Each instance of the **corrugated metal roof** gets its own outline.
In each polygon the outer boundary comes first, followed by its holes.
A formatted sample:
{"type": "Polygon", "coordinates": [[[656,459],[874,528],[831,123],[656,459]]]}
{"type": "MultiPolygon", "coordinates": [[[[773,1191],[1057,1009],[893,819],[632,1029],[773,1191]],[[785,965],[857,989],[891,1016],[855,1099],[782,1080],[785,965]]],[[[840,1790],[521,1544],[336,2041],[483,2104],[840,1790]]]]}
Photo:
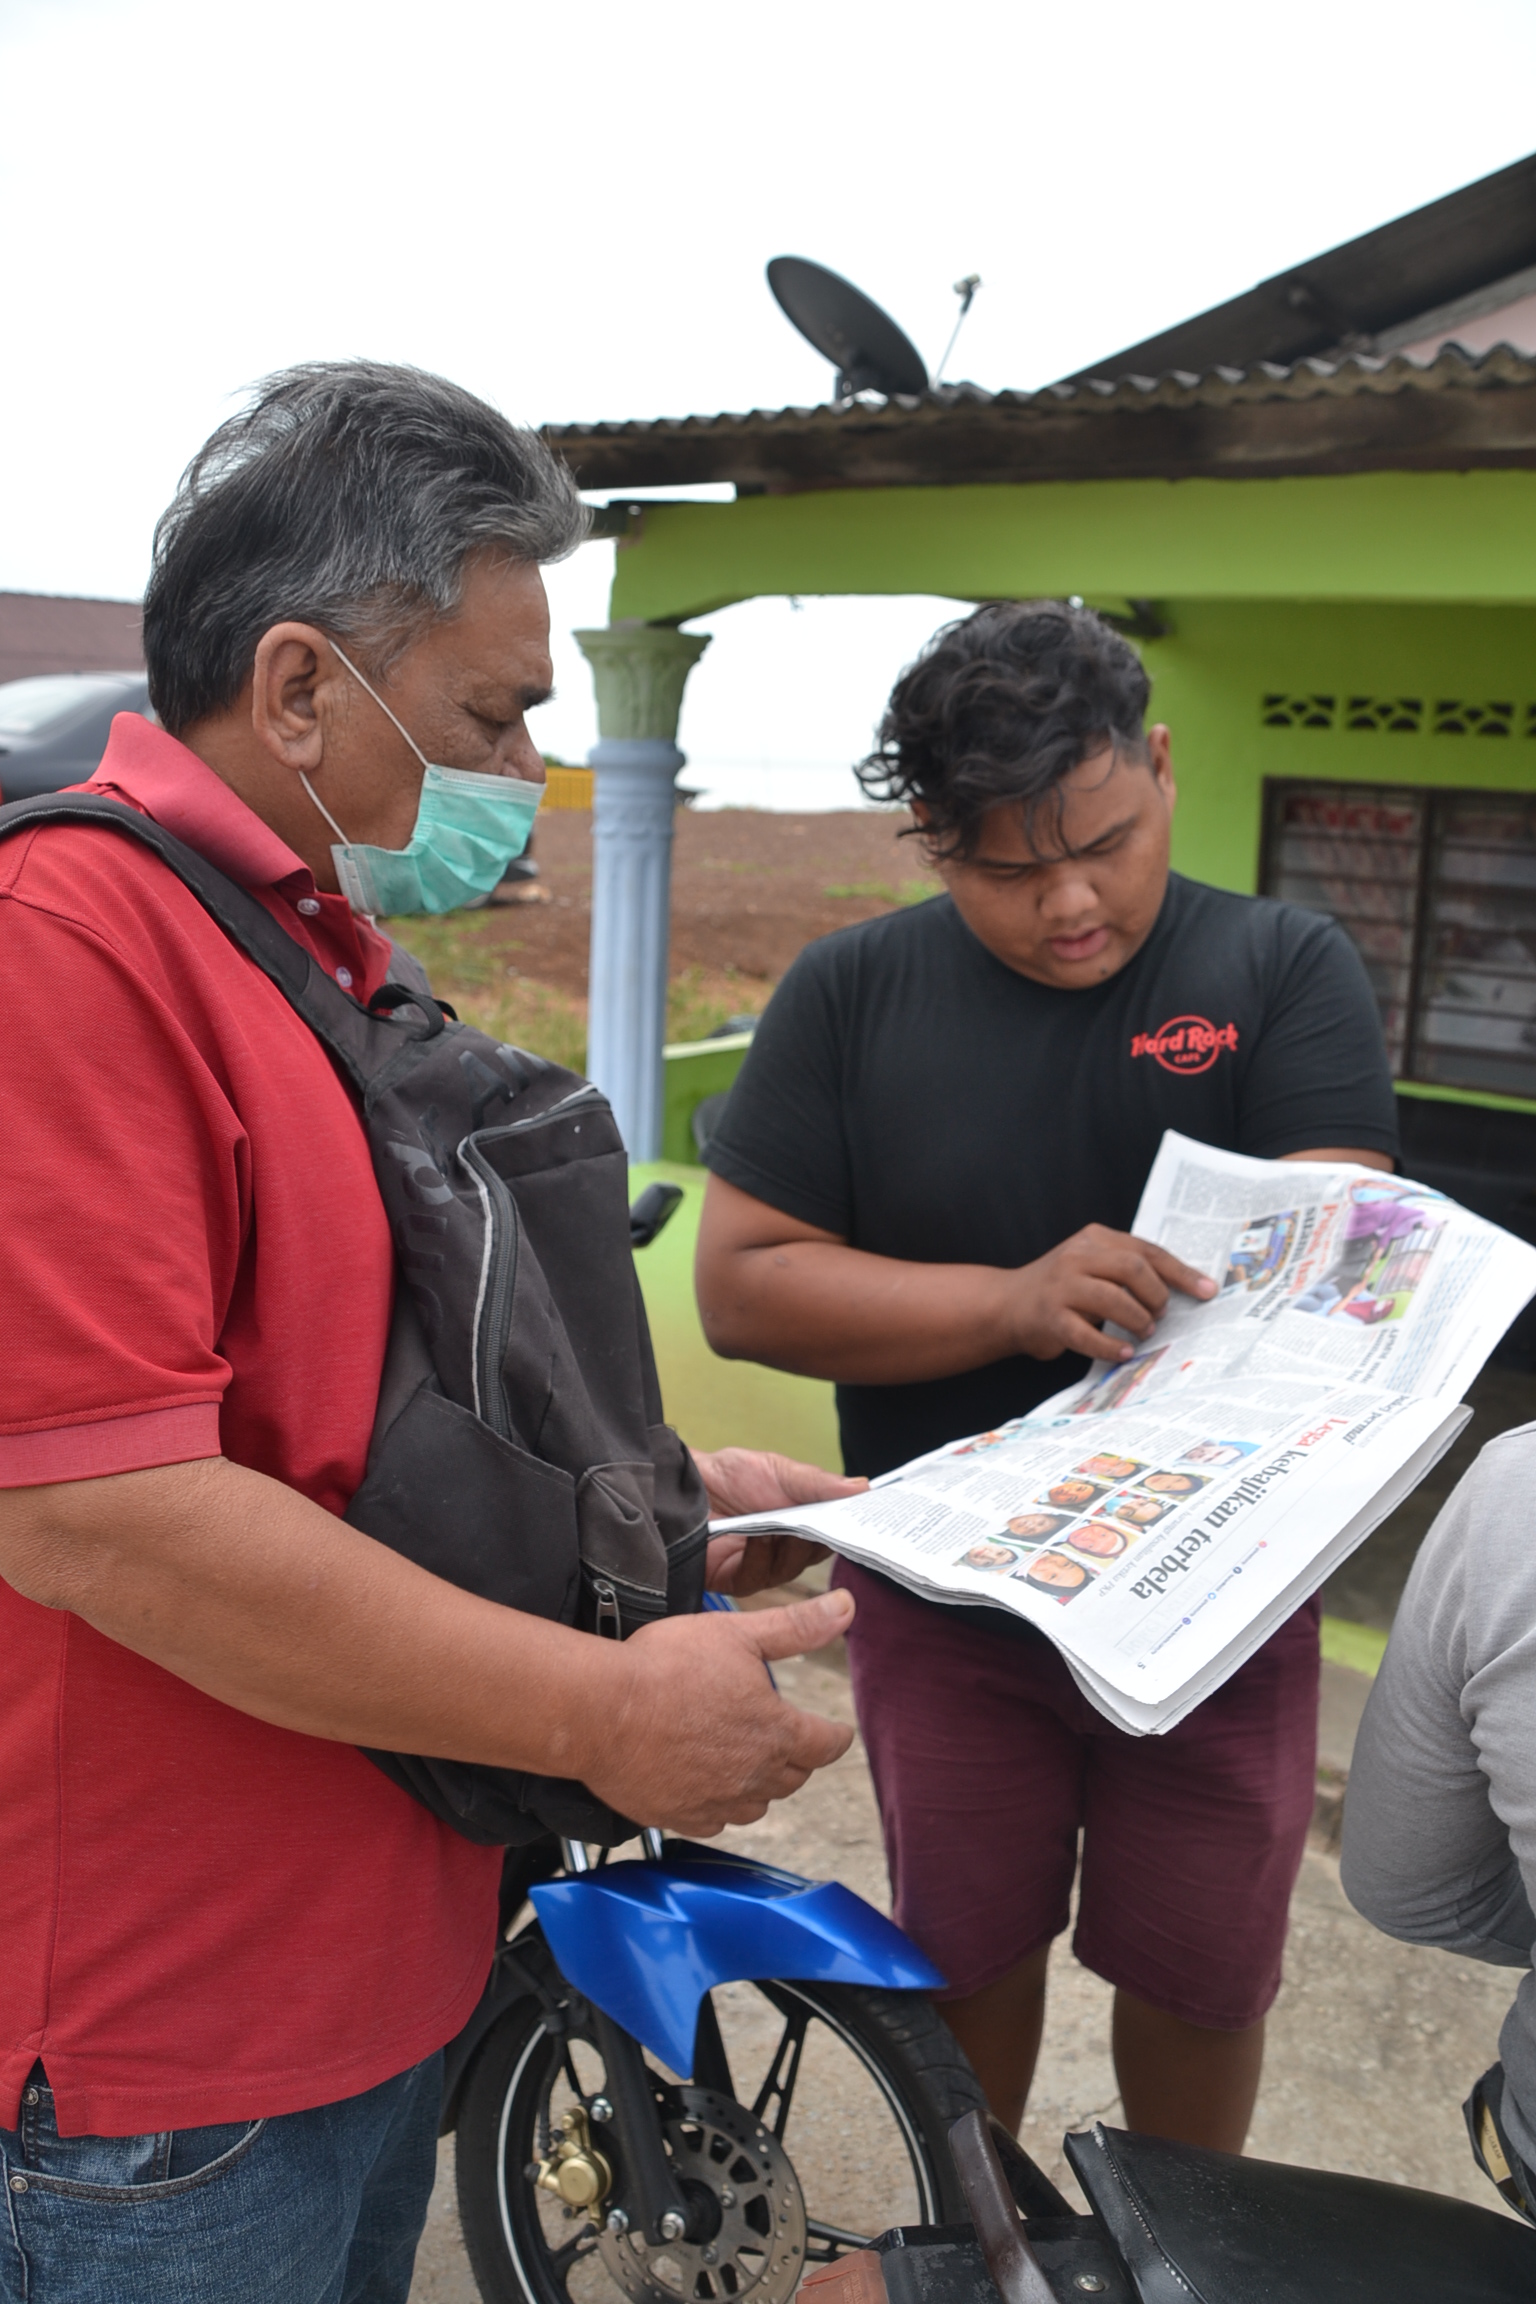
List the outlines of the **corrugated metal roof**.
{"type": "Polygon", "coordinates": [[[1536,263],[1536,154],[1530,156],[1335,248],[1301,262],[1212,308],[1078,371],[1079,378],[1209,369],[1215,362],[1299,361],[1307,355],[1335,359],[1341,351],[1392,349],[1368,341],[1536,263]]]}
{"type": "Polygon", "coordinates": [[[543,435],[572,466],[584,487],[616,489],[728,480],[751,492],[804,488],[1120,476],[1231,476],[1399,467],[1433,468],[1536,463],[1536,359],[1501,344],[1476,358],[1449,344],[1428,364],[1362,354],[1142,376],[1073,379],[1029,391],[989,392],[973,384],[946,385],[920,396],[710,415],[546,425],[543,435]]]}

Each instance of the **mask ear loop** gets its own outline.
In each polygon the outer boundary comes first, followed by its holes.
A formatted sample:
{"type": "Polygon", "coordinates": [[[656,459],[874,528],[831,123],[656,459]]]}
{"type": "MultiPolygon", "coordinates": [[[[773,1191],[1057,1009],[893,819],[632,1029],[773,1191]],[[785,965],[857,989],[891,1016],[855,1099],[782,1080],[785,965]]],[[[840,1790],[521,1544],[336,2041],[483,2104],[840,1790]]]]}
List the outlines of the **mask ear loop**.
{"type": "MultiPolygon", "coordinates": [[[[332,638],[330,642],[334,653],[349,673],[387,716],[426,770],[430,765],[414,740],[390,708],[332,638]]],[[[298,777],[306,793],[331,830],[335,833],[342,850],[349,849],[351,845],[346,834],[314,789],[306,773],[301,770],[298,777]]],[[[337,857],[338,878],[346,885],[346,872],[343,859],[337,857]]],[[[372,925],[376,916],[366,910],[363,915],[372,925]]]]}
{"type": "Polygon", "coordinates": [[[303,771],[299,771],[299,779],[303,787],[318,811],[335,834],[339,843],[344,847],[350,845],[347,836],[314,790],[307,775],[303,771]]]}
{"type": "MultiPolygon", "coordinates": [[[[330,643],[334,653],[350,674],[387,716],[426,770],[430,765],[414,740],[387,704],[355,666],[333,638],[330,643]]],[[[343,846],[351,846],[348,837],[315,791],[307,775],[300,770],[300,780],[310,799],[343,846]]]]}
{"type": "Polygon", "coordinates": [[[430,765],[423,752],[385,701],[351,662],[333,638],[330,643],[336,656],[391,721],[426,770],[430,765]]]}

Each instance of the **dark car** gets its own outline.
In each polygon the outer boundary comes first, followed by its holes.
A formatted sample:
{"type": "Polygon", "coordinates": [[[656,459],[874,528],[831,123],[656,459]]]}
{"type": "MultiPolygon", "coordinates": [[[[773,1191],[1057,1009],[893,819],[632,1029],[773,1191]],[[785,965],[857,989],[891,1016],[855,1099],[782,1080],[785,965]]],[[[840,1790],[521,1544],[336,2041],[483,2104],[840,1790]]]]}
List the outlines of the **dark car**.
{"type": "Polygon", "coordinates": [[[0,684],[0,799],[15,800],[85,782],[94,773],[105,749],[113,717],[120,712],[136,712],[151,719],[146,675],[141,672],[83,672],[36,675],[0,684]]]}

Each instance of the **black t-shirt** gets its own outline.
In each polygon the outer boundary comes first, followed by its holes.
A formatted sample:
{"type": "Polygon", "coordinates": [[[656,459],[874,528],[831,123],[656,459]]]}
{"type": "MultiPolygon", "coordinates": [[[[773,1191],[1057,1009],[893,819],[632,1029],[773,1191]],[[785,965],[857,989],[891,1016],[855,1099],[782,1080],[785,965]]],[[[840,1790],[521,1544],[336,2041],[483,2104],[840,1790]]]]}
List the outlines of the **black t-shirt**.
{"type": "MultiPolygon", "coordinates": [[[[1329,1145],[1397,1153],[1394,1095],[1376,1006],[1355,948],[1332,920],[1297,907],[1223,892],[1174,875],[1149,941],[1119,974],[1087,990],[1038,985],[999,962],[968,930],[947,895],[839,932],[807,947],[784,978],[762,1020],[708,1154],[708,1166],[746,1193],[865,1250],[915,1261],[1024,1265],[1092,1221],[1127,1231],[1165,1129],[1260,1158],[1329,1145]]],[[[994,1427],[1077,1379],[1087,1362],[1069,1354],[1048,1362],[1018,1356],[957,1376],[898,1386],[838,1386],[846,1468],[873,1475],[965,1433],[994,1427]]]]}

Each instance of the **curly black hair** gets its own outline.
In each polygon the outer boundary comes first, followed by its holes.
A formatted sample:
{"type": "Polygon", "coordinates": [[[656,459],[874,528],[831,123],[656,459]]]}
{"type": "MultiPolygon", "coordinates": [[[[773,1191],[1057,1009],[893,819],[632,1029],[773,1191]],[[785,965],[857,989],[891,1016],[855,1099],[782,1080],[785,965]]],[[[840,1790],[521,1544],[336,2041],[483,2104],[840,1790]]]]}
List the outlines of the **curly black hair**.
{"type": "Polygon", "coordinates": [[[1060,830],[1060,782],[1077,764],[1113,743],[1142,754],[1150,681],[1136,653],[1099,615],[1079,605],[1039,600],[989,603],[938,631],[897,681],[877,732],[877,747],[854,771],[870,799],[921,805],[928,821],[907,829],[924,837],[937,859],[963,859],[974,853],[984,816],[1002,803],[1020,804],[1030,837],[1043,804],[1060,830]]]}

